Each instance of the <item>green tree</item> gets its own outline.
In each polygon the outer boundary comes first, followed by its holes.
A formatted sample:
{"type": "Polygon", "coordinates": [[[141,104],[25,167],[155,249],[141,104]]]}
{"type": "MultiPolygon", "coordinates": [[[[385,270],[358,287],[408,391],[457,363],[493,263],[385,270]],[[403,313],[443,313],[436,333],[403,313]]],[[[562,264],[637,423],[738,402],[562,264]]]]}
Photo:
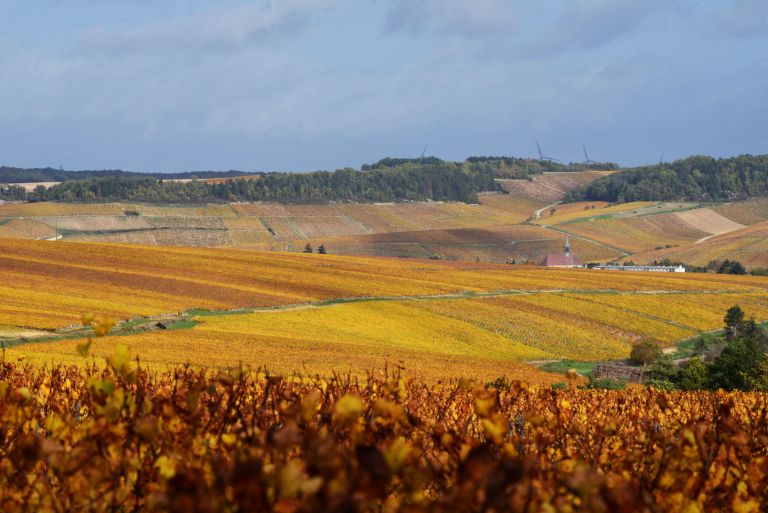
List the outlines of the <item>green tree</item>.
{"type": "Polygon", "coordinates": [[[743,311],[739,305],[734,305],[727,310],[726,315],[724,319],[725,327],[727,329],[731,329],[736,327],[743,322],[745,316],[743,311]]]}
{"type": "Polygon", "coordinates": [[[758,384],[763,382],[766,378],[764,373],[768,365],[768,361],[765,353],[759,342],[753,337],[741,337],[728,341],[720,354],[711,365],[710,372],[710,380],[713,388],[721,388],[725,390],[751,390],[758,384]]]}
{"type": "Polygon", "coordinates": [[[660,346],[654,342],[650,341],[642,341],[633,345],[630,354],[630,359],[637,364],[648,365],[662,358],[663,352],[660,346]]]}
{"type": "Polygon", "coordinates": [[[311,244],[309,243],[307,243],[303,251],[305,253],[313,253],[313,248],[311,244]]]}
{"type": "Polygon", "coordinates": [[[678,380],[678,385],[681,390],[703,390],[709,388],[709,368],[705,362],[698,357],[690,358],[684,367],[679,371],[678,380]]]}

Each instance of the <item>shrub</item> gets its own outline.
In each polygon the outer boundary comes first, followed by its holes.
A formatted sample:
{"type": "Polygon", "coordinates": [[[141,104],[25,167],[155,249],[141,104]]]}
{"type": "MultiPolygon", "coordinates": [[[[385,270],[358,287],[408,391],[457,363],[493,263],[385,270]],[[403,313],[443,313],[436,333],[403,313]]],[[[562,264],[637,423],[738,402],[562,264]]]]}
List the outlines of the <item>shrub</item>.
{"type": "Polygon", "coordinates": [[[696,357],[690,359],[684,367],[680,369],[678,379],[678,385],[681,390],[700,390],[709,388],[709,369],[705,362],[696,357]]]}
{"type": "Polygon", "coordinates": [[[608,378],[595,379],[591,374],[588,378],[588,382],[584,388],[589,389],[616,390],[623,390],[627,384],[623,380],[608,378]]]}
{"type": "Polygon", "coordinates": [[[660,346],[654,342],[650,341],[643,341],[633,345],[630,354],[630,359],[637,364],[647,365],[655,362],[662,357],[663,352],[660,346]]]}

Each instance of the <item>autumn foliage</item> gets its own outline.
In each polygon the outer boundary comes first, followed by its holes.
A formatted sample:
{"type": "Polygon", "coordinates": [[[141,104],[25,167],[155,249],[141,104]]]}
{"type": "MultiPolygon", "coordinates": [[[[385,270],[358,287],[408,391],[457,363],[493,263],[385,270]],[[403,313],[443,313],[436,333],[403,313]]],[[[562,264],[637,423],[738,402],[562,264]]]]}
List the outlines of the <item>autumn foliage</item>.
{"type": "Polygon", "coordinates": [[[288,379],[257,372],[179,369],[162,372],[146,372],[122,349],[110,358],[106,367],[40,369],[4,362],[0,371],[0,502],[3,511],[332,511],[598,511],[762,511],[768,503],[768,400],[765,394],[709,392],[669,393],[639,387],[621,392],[534,387],[518,382],[492,387],[460,381],[429,385],[391,373],[358,381],[348,377],[288,379]]]}

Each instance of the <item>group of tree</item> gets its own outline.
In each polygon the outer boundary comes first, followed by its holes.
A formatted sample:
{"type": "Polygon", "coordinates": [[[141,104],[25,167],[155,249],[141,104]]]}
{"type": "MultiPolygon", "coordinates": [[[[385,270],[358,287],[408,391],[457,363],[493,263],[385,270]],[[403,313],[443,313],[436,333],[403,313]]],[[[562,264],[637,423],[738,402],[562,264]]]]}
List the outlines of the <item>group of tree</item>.
{"type": "Polygon", "coordinates": [[[718,389],[768,392],[768,333],[751,319],[746,319],[743,310],[738,306],[733,306],[726,313],[724,330],[722,336],[704,336],[699,338],[694,349],[695,355],[678,365],[665,355],[659,346],[651,342],[642,342],[633,346],[630,358],[636,363],[646,366],[645,374],[649,384],[658,388],[688,390],[718,389]]]}
{"type": "Polygon", "coordinates": [[[272,201],[289,203],[368,202],[423,201],[428,200],[476,203],[479,192],[500,190],[492,170],[461,163],[440,162],[428,164],[407,162],[391,167],[377,167],[362,171],[347,168],[331,172],[321,171],[309,173],[266,173],[255,179],[234,179],[212,182],[195,180],[183,182],[157,179],[153,177],[120,176],[98,177],[66,181],[48,188],[39,186],[27,196],[30,201],[129,201],[182,203],[216,201],[272,201]]]}
{"type": "Polygon", "coordinates": [[[0,184],[0,200],[5,201],[23,201],[27,199],[27,193],[24,187],[18,185],[12,184],[0,184]]]}
{"type": "Polygon", "coordinates": [[[74,171],[50,168],[23,168],[4,166],[0,166],[0,183],[23,183],[46,182],[57,182],[97,177],[131,176],[136,177],[146,177],[172,179],[190,179],[223,178],[257,174],[238,171],[202,171],[171,173],[145,172],[135,172],[119,170],[90,170],[74,171]]]}
{"type": "MultiPolygon", "coordinates": [[[[30,169],[0,167],[0,182],[62,182],[50,187],[40,185],[28,194],[15,191],[11,200],[80,202],[87,201],[128,201],[184,203],[214,201],[272,201],[290,203],[437,201],[477,202],[477,192],[502,191],[494,179],[529,179],[533,175],[545,172],[578,172],[586,169],[583,164],[564,164],[541,160],[510,157],[471,157],[462,162],[451,162],[431,156],[422,158],[386,158],[372,164],[364,164],[359,171],[351,168],[305,173],[247,173],[258,178],[236,178],[246,173],[240,172],[139,173],[119,170],[85,171],[67,171],[50,168],[30,169]],[[231,178],[209,183],[202,179],[217,178],[231,178]],[[185,182],[171,181],[177,179],[193,179],[185,182]]],[[[617,170],[617,164],[607,163],[589,166],[617,170]]]]}
{"type": "Polygon", "coordinates": [[[706,156],[694,156],[673,162],[624,170],[599,179],[583,187],[572,190],[565,197],[565,202],[584,201],[605,201],[612,202],[684,200],[689,201],[714,201],[742,199],[747,197],[768,195],[768,155],[744,155],[736,157],[721,159],[716,159],[706,156]]]}

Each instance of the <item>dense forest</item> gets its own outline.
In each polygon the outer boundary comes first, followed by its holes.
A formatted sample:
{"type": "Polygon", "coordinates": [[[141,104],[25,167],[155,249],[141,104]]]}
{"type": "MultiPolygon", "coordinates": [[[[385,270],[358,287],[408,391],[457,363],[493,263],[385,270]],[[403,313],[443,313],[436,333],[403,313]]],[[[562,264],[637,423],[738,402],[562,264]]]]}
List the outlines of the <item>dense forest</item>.
{"type": "Polygon", "coordinates": [[[221,172],[207,171],[172,173],[150,173],[132,172],[120,170],[96,170],[72,171],[49,168],[23,168],[0,166],[0,183],[58,182],[69,180],[97,177],[127,176],[140,177],[150,177],[158,179],[164,178],[169,179],[218,178],[233,177],[257,173],[246,173],[239,171],[231,171],[221,172]]]}
{"type": "Polygon", "coordinates": [[[145,177],[116,176],[69,180],[48,188],[40,186],[28,195],[29,201],[129,201],[178,203],[216,201],[271,201],[291,203],[364,202],[416,201],[421,200],[477,202],[477,192],[498,190],[492,170],[467,164],[440,161],[433,163],[402,162],[393,167],[379,167],[359,172],[350,168],[330,172],[322,171],[310,173],[266,173],[254,179],[235,179],[213,183],[202,181],[179,182],[145,177]]]}
{"type": "Polygon", "coordinates": [[[597,180],[586,186],[569,192],[564,201],[605,201],[612,202],[680,200],[695,201],[735,200],[755,196],[768,196],[768,155],[753,156],[744,155],[732,158],[716,159],[705,156],[694,156],[667,164],[661,164],[625,170],[597,180]]]}
{"type": "MultiPolygon", "coordinates": [[[[167,174],[137,173],[121,171],[62,171],[49,168],[39,169],[0,168],[0,182],[60,181],[61,183],[47,188],[41,185],[28,194],[13,184],[0,189],[0,199],[8,201],[130,201],[182,203],[216,201],[269,201],[294,203],[424,201],[422,200],[477,202],[477,193],[500,190],[494,178],[523,179],[545,172],[577,172],[585,169],[583,164],[562,164],[550,161],[509,157],[471,157],[463,162],[451,162],[431,156],[417,159],[386,158],[372,164],[364,164],[359,171],[349,168],[332,171],[320,171],[308,173],[250,173],[253,177],[238,179],[239,172],[216,173],[208,172],[167,174]],[[178,182],[173,179],[186,178],[210,178],[230,177],[234,179],[215,183],[202,181],[178,182]]],[[[598,164],[600,169],[617,169],[616,163],[598,164]]]]}

